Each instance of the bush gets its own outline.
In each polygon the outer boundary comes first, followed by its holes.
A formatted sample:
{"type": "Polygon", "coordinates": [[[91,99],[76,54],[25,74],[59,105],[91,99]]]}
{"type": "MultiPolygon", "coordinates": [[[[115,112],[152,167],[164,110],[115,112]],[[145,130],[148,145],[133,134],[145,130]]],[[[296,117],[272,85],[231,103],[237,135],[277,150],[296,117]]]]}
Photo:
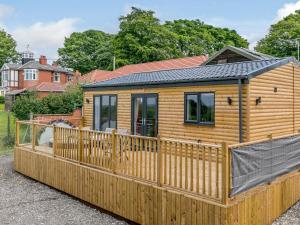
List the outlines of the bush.
{"type": "Polygon", "coordinates": [[[30,114],[31,112],[35,114],[40,112],[41,104],[40,100],[33,96],[21,96],[17,98],[12,108],[12,112],[14,112],[15,116],[20,120],[26,120],[30,119],[30,114]]]}
{"type": "Polygon", "coordinates": [[[69,86],[64,94],[51,94],[47,96],[42,99],[37,99],[32,93],[25,96],[19,97],[13,105],[12,110],[15,114],[16,117],[20,120],[28,120],[30,116],[30,111],[34,114],[65,114],[72,113],[76,109],[82,107],[83,97],[83,92],[81,87],[76,85],[77,86],[69,86]]]}
{"type": "Polygon", "coordinates": [[[0,104],[4,104],[5,103],[5,99],[4,96],[0,96],[0,104]]]}

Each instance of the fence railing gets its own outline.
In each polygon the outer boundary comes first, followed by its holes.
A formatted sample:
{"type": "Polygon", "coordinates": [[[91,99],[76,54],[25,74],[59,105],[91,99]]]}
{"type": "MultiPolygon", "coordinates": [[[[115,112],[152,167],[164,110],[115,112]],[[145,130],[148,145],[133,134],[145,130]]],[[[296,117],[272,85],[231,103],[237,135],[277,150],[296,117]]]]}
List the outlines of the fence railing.
{"type": "Polygon", "coordinates": [[[67,128],[58,126],[54,126],[31,122],[17,121],[16,126],[16,145],[35,151],[43,152],[51,155],[108,171],[121,175],[153,183],[153,185],[163,186],[202,196],[209,199],[225,203],[228,201],[230,180],[230,164],[228,148],[226,144],[220,145],[216,145],[162,138],[120,134],[115,130],[109,133],[89,130],[85,130],[78,128],[67,128]]]}

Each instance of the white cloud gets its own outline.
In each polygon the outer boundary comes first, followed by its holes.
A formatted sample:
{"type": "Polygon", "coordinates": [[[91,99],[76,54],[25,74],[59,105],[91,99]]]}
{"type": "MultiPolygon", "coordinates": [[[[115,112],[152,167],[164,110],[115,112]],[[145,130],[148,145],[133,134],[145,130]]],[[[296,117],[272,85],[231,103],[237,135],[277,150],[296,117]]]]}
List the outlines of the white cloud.
{"type": "Polygon", "coordinates": [[[63,45],[64,39],[65,37],[70,35],[73,32],[77,30],[75,25],[78,23],[79,19],[75,18],[65,18],[60,20],[52,22],[42,23],[44,22],[38,22],[33,24],[29,26],[25,26],[19,27],[11,31],[12,36],[14,37],[18,44],[18,48],[20,51],[24,50],[26,45],[29,44],[36,54],[36,58],[40,54],[45,55],[50,58],[57,58],[57,49],[63,45]]]}
{"type": "Polygon", "coordinates": [[[281,8],[277,11],[277,15],[275,19],[275,23],[276,22],[295,12],[296,10],[300,9],[300,1],[299,1],[292,3],[288,3],[284,4],[282,8],[281,8]]]}

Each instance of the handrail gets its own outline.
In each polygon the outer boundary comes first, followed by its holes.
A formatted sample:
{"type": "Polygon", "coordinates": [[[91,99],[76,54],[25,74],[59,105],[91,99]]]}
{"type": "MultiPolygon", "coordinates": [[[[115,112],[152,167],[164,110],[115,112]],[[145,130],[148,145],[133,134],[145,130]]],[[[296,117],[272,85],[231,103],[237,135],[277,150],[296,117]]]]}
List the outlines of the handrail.
{"type": "MultiPolygon", "coordinates": [[[[116,130],[108,132],[89,130],[85,130],[81,127],[77,128],[68,128],[40,123],[33,121],[17,121],[17,129],[20,129],[20,125],[25,124],[31,127],[32,135],[31,145],[26,143],[27,147],[35,151],[42,151],[43,146],[36,144],[40,134],[37,130],[41,127],[49,127],[53,128],[53,140],[51,148],[45,147],[51,149],[53,157],[61,157],[71,161],[80,163],[108,171],[117,174],[131,177],[138,180],[142,179],[148,182],[152,182],[159,186],[168,186],[183,191],[187,191],[193,194],[200,195],[219,202],[227,202],[229,197],[228,194],[230,190],[230,154],[228,150],[228,146],[224,143],[221,145],[181,140],[177,140],[173,138],[151,137],[117,133],[116,130]]],[[[17,135],[17,145],[19,136],[17,135]]]]}

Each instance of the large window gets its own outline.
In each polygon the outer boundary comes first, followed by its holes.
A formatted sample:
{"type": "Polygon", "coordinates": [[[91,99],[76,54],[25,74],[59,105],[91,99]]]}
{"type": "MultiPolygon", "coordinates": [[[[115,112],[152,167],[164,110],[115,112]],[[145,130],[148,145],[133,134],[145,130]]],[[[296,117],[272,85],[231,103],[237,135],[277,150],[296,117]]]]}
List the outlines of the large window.
{"type": "Polygon", "coordinates": [[[36,77],[38,77],[38,73],[36,69],[24,69],[24,80],[35,80],[39,79],[36,77]]]}
{"type": "Polygon", "coordinates": [[[213,93],[206,93],[202,92],[204,93],[186,93],[185,96],[185,117],[184,119],[185,123],[204,124],[214,124],[215,120],[215,94],[213,93]]]}
{"type": "Polygon", "coordinates": [[[117,96],[115,95],[101,95],[99,96],[94,96],[94,129],[96,130],[105,131],[107,127],[108,128],[117,128],[117,96]]]}

